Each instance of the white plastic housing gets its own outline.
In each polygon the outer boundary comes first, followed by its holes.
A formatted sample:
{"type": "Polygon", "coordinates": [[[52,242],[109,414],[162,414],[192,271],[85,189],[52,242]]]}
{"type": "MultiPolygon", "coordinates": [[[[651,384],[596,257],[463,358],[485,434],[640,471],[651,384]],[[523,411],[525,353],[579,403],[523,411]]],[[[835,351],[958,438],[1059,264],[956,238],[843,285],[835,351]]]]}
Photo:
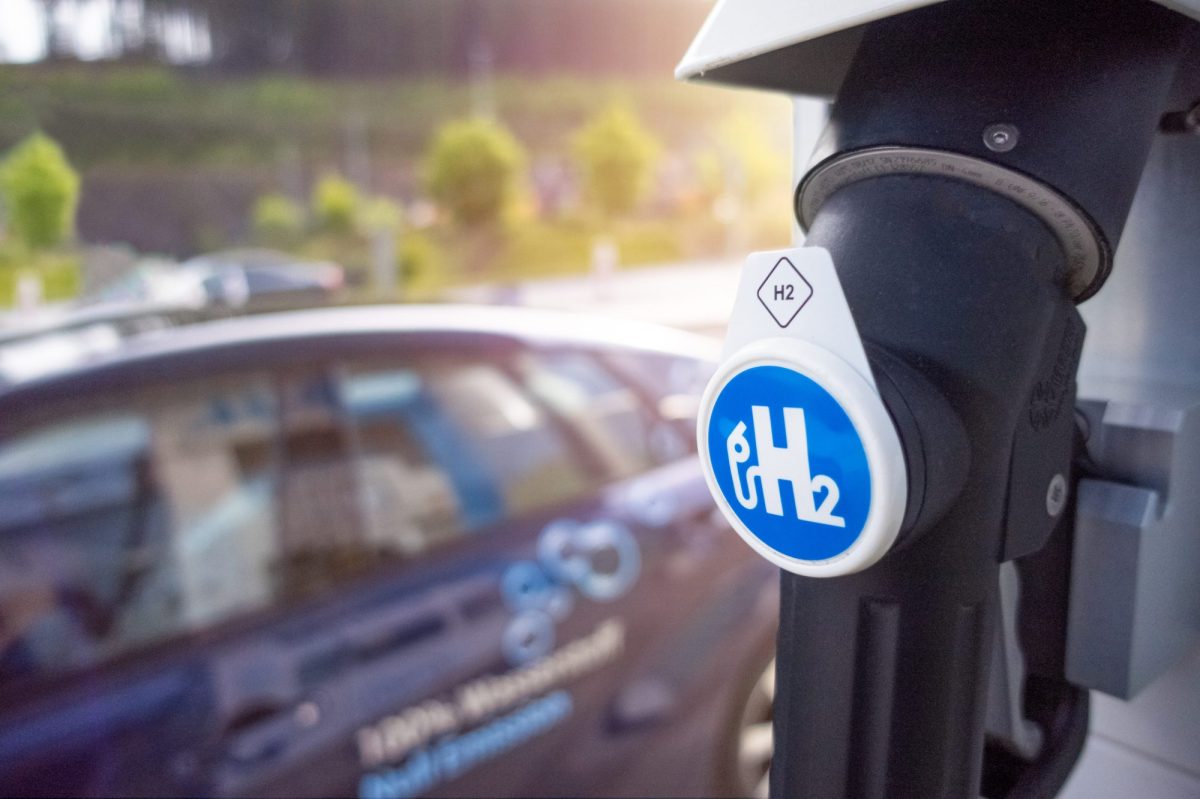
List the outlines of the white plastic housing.
{"type": "MultiPolygon", "coordinates": [[[[858,333],[828,252],[820,247],[795,249],[751,254],[744,269],[729,328],[723,360],[703,394],[698,422],[698,446],[708,487],[731,526],[757,552],[781,568],[805,576],[828,577],[857,572],[873,564],[891,548],[899,532],[907,501],[907,476],[902,448],[894,425],[880,397],[858,333]],[[760,366],[778,366],[802,375],[832,397],[853,425],[869,471],[870,498],[864,524],[851,545],[830,557],[809,559],[792,557],[767,543],[742,518],[716,476],[728,470],[732,455],[719,467],[714,465],[710,432],[715,406],[727,386],[739,375],[760,366]]],[[[761,405],[774,407],[779,412],[791,402],[787,397],[761,396],[761,405]]],[[[735,472],[738,492],[743,484],[735,472]]],[[[756,479],[747,471],[748,484],[756,479]]]]}
{"type": "MultiPolygon", "coordinates": [[[[676,69],[678,79],[703,79],[707,73],[787,48],[800,48],[795,54],[804,68],[787,76],[787,93],[803,95],[830,95],[836,91],[854,53],[863,24],[938,3],[942,0],[777,0],[719,0],[676,69]]],[[[731,82],[763,88],[783,88],[778,83],[780,76],[771,74],[740,74],[731,82]]],[[[1157,0],[1161,5],[1195,19],[1200,19],[1200,0],[1157,0]]]]}

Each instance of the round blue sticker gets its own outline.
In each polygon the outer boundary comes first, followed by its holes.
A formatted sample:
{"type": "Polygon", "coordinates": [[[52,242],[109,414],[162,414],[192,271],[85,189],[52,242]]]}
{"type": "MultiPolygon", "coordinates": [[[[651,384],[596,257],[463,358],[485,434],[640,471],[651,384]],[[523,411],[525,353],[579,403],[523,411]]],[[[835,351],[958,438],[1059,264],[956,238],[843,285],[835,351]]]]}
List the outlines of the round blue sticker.
{"type": "Polygon", "coordinates": [[[866,524],[871,502],[871,476],[862,440],[844,409],[828,391],[804,374],[783,366],[759,365],[743,370],[728,380],[714,401],[707,432],[707,446],[714,477],[726,502],[748,531],[770,548],[797,560],[819,561],[837,557],[853,546],[866,524]]]}

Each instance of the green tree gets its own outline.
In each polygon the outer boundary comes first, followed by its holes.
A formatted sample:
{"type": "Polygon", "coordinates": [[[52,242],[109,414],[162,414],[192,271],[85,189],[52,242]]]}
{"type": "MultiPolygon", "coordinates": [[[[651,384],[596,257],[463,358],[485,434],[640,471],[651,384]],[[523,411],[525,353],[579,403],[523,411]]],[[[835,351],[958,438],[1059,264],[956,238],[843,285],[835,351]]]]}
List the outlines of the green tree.
{"type": "Polygon", "coordinates": [[[36,133],[17,144],[0,166],[0,191],[6,210],[9,227],[19,240],[32,249],[51,248],[61,243],[72,234],[80,189],[80,179],[55,141],[42,133],[36,133]]]}
{"type": "Polygon", "coordinates": [[[586,195],[606,215],[624,214],[633,209],[646,191],[661,148],[658,142],[629,109],[614,105],[589,122],[573,136],[573,150],[583,176],[586,195]]]}
{"type": "Polygon", "coordinates": [[[467,225],[479,225],[493,221],[501,216],[515,197],[518,178],[526,160],[524,150],[512,135],[496,122],[484,119],[473,119],[448,123],[436,135],[426,158],[425,175],[428,190],[433,198],[450,211],[456,220],[467,225]]]}
{"type": "Polygon", "coordinates": [[[304,210],[294,201],[281,193],[270,193],[259,196],[252,209],[252,223],[256,236],[261,240],[268,243],[285,246],[296,242],[302,234],[304,225],[304,210]]]}
{"type": "Polygon", "coordinates": [[[312,194],[312,211],[318,227],[323,231],[338,234],[354,232],[361,199],[357,188],[349,181],[337,174],[331,173],[321,178],[314,186],[312,194]]]}
{"type": "Polygon", "coordinates": [[[790,172],[788,155],[768,133],[761,118],[753,116],[742,109],[726,115],[715,132],[718,148],[736,172],[733,189],[750,201],[766,197],[771,191],[781,189],[790,192],[790,172]]]}

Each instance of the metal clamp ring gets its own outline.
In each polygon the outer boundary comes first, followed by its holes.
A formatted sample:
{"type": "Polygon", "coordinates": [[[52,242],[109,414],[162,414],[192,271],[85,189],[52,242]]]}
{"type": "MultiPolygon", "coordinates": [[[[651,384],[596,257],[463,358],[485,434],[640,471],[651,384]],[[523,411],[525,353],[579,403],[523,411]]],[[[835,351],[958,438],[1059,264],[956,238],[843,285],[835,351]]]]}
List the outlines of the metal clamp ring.
{"type": "Polygon", "coordinates": [[[1087,216],[1067,198],[1048,186],[1025,174],[987,160],[952,152],[916,147],[884,146],[840,153],[825,160],[808,172],[797,189],[795,204],[796,217],[802,228],[807,231],[818,210],[828,197],[845,186],[868,178],[892,175],[930,175],[955,179],[988,189],[1015,202],[1031,212],[1050,228],[1066,252],[1069,272],[1068,289],[1077,304],[1093,295],[1103,283],[1111,267],[1111,253],[1103,236],[1087,216]]]}

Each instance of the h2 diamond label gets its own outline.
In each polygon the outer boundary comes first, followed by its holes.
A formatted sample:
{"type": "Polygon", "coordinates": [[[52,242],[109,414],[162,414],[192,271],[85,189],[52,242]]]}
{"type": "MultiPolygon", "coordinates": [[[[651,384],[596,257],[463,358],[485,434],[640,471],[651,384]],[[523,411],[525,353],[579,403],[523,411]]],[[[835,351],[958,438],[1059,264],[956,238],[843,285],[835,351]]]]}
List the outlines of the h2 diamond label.
{"type": "Polygon", "coordinates": [[[788,258],[782,257],[775,265],[768,274],[757,292],[759,300],[780,327],[785,328],[791,323],[813,294],[812,286],[788,258]]]}

